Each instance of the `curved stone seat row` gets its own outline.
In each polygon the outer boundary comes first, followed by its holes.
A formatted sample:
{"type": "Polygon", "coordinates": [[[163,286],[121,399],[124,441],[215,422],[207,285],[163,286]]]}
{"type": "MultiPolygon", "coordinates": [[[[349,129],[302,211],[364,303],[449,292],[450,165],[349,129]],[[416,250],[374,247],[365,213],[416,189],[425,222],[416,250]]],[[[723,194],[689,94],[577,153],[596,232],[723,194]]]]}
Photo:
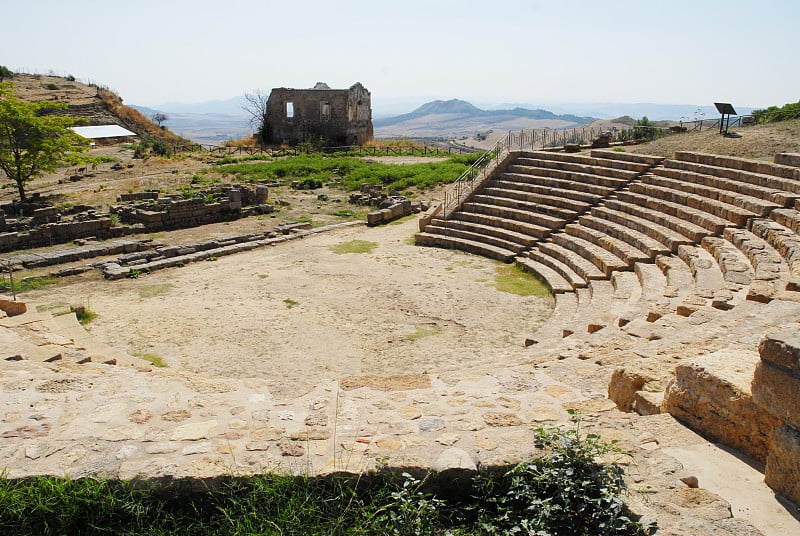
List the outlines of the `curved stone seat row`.
{"type": "MultiPolygon", "coordinates": [[[[586,190],[595,200],[584,210],[550,229],[515,257],[517,264],[541,277],[556,296],[556,309],[548,322],[525,340],[533,364],[573,358],[617,366],[608,385],[608,394],[620,409],[647,415],[668,411],[709,437],[775,466],[767,483],[797,500],[796,482],[800,482],[800,433],[785,417],[781,428],[774,409],[783,411],[800,397],[799,366],[780,378],[770,377],[762,391],[772,394],[765,411],[749,390],[758,360],[753,344],[782,325],[796,331],[800,312],[800,168],[727,157],[679,151],[673,159],[654,162],[608,191],[586,190]]],[[[581,158],[563,154],[546,164],[559,171],[558,180],[583,180],[589,172],[581,158]]],[[[603,159],[603,151],[593,151],[590,158],[603,159]]],[[[524,171],[520,162],[514,172],[524,171]]]]}
{"type": "Polygon", "coordinates": [[[526,250],[576,219],[613,192],[624,187],[662,159],[655,157],[642,157],[620,153],[609,152],[587,155],[567,155],[550,152],[513,152],[489,180],[480,188],[454,213],[447,218],[434,218],[416,238],[416,244],[459,249],[509,262],[526,250]]]}

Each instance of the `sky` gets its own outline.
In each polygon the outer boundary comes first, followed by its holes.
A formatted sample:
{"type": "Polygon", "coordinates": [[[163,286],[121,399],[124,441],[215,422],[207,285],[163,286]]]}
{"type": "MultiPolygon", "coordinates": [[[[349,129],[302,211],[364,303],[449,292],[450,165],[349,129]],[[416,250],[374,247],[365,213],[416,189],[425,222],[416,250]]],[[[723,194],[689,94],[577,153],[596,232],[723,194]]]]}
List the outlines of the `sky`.
{"type": "Polygon", "coordinates": [[[307,88],[322,80],[334,88],[347,88],[358,80],[372,92],[373,106],[382,101],[461,98],[472,102],[532,104],[583,102],[706,104],[721,101],[754,108],[800,101],[800,0],[686,0],[541,1],[403,0],[399,1],[301,0],[271,1],[143,0],[124,2],[117,0],[0,0],[0,64],[14,71],[75,76],[79,80],[96,82],[114,89],[128,105],[154,106],[171,102],[192,103],[228,99],[259,89],[267,91],[274,87],[307,88]]]}

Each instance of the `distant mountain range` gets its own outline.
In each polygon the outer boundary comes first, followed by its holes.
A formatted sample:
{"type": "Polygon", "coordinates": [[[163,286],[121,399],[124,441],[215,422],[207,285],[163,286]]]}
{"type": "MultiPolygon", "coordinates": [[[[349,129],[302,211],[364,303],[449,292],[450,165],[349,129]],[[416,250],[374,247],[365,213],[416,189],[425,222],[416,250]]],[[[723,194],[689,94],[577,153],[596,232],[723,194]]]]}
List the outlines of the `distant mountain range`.
{"type": "MultiPolygon", "coordinates": [[[[533,105],[521,103],[506,104],[486,103],[480,107],[461,99],[432,100],[420,105],[411,112],[391,115],[386,112],[406,109],[415,100],[420,103],[421,97],[402,101],[373,99],[373,120],[375,136],[379,138],[398,137],[457,137],[471,135],[490,130],[503,131],[536,128],[569,128],[592,122],[595,118],[609,119],[625,116],[636,118],[646,116],[652,120],[691,120],[695,118],[716,118],[718,114],[712,105],[637,103],[562,103],[547,105],[548,110],[533,105]]],[[[248,115],[243,109],[244,97],[235,97],[227,100],[217,100],[198,103],[168,103],[148,107],[131,105],[150,118],[157,110],[169,116],[165,125],[174,132],[197,142],[215,144],[231,139],[239,139],[252,133],[248,115]]],[[[752,108],[734,105],[739,114],[751,113],[752,108]]]]}
{"type": "Polygon", "coordinates": [[[398,136],[419,137],[454,137],[469,135],[488,130],[515,130],[533,128],[567,128],[591,122],[595,118],[589,117],[580,117],[570,114],[557,115],[547,110],[537,109],[533,110],[520,107],[506,110],[487,110],[481,109],[463,100],[453,99],[448,101],[437,100],[423,104],[410,113],[391,117],[374,119],[373,123],[376,137],[394,137],[398,136]]]}

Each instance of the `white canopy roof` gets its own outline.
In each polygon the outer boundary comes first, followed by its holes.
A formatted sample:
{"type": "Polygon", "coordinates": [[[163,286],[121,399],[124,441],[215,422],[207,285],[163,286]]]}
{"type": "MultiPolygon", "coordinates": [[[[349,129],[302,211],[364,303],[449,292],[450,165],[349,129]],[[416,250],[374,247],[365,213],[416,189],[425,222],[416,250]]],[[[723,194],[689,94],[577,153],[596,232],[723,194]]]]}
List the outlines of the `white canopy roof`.
{"type": "Polygon", "coordinates": [[[136,136],[137,134],[126,129],[118,125],[101,125],[99,126],[93,126],[71,127],[71,129],[81,137],[89,139],[95,139],[117,137],[121,137],[136,136]]]}

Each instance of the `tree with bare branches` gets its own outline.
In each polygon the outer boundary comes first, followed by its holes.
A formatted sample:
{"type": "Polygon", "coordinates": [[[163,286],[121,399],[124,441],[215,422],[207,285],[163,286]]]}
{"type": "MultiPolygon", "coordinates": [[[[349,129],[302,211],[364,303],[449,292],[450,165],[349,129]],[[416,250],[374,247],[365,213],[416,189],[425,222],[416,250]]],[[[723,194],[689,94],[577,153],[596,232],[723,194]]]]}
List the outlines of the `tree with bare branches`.
{"type": "Polygon", "coordinates": [[[265,131],[264,126],[267,109],[267,102],[269,98],[269,93],[260,89],[254,89],[253,91],[244,94],[245,101],[241,108],[248,113],[250,117],[249,122],[251,126],[255,131],[258,139],[263,142],[265,139],[265,131]]]}
{"type": "Polygon", "coordinates": [[[153,122],[157,124],[160,128],[164,128],[163,123],[170,118],[165,114],[161,112],[156,112],[152,115],[151,119],[153,122]]]}

